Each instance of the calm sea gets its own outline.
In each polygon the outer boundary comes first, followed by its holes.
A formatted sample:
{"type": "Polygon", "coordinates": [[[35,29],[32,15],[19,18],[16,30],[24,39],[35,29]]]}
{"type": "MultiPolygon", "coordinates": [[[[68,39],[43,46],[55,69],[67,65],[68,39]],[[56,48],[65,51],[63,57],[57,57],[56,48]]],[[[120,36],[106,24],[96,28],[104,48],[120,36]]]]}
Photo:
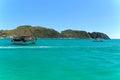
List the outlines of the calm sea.
{"type": "Polygon", "coordinates": [[[0,80],[120,80],[120,40],[106,40],[103,42],[94,42],[90,40],[86,40],[74,39],[70,40],[64,39],[38,39],[36,44],[28,45],[12,45],[9,39],[0,39],[0,80]]]}

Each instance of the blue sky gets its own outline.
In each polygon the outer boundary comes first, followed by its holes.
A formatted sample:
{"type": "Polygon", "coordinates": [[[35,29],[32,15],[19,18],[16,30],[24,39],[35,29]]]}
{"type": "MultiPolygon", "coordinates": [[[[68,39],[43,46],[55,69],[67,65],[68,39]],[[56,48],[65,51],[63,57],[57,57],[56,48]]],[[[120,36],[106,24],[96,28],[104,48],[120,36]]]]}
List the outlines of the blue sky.
{"type": "Polygon", "coordinates": [[[112,38],[120,38],[120,0],[0,0],[0,29],[13,29],[20,25],[24,25],[41,26],[49,28],[52,28],[58,31],[61,31],[66,29],[83,30],[90,32],[96,31],[97,32],[103,32],[110,36],[112,38]]]}

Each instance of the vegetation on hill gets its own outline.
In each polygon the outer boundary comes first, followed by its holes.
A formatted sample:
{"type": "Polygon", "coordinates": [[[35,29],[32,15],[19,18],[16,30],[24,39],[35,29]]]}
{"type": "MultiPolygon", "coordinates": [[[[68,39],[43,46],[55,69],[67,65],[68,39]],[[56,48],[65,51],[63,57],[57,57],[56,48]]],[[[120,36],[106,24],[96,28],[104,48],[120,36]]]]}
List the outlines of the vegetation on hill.
{"type": "Polygon", "coordinates": [[[91,38],[89,34],[85,31],[81,31],[73,30],[67,29],[69,30],[65,30],[61,32],[61,35],[65,38],[82,38],[86,39],[87,38],[91,38]]]}
{"type": "Polygon", "coordinates": [[[43,27],[39,26],[34,26],[26,25],[22,25],[24,26],[19,26],[15,29],[11,30],[0,30],[0,37],[4,37],[17,36],[24,36],[22,35],[33,36],[39,38],[78,38],[82,39],[97,38],[110,39],[106,34],[98,32],[95,32],[89,33],[85,31],[71,30],[70,29],[66,30],[65,30],[60,33],[57,31],[53,29],[43,27]]]}

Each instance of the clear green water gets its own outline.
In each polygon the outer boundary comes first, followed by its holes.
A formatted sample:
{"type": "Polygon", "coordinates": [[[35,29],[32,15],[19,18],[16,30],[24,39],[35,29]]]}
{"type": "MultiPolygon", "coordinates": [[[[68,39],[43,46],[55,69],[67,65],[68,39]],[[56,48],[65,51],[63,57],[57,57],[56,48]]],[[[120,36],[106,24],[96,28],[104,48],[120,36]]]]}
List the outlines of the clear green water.
{"type": "Polygon", "coordinates": [[[71,40],[49,39],[39,39],[35,45],[12,45],[9,39],[0,39],[0,80],[120,80],[120,40],[106,40],[103,42],[93,42],[90,40],[81,40],[77,39],[71,40]]]}

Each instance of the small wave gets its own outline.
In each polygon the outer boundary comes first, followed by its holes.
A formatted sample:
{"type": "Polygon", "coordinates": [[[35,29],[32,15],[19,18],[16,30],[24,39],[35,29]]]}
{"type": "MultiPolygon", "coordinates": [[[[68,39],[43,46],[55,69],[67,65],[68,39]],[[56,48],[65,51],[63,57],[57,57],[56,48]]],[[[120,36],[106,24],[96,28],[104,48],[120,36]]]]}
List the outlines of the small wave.
{"type": "Polygon", "coordinates": [[[32,49],[37,48],[35,49],[40,48],[78,48],[78,46],[74,47],[76,46],[0,46],[0,49],[21,49],[28,48],[29,49],[34,48],[32,49]]]}

